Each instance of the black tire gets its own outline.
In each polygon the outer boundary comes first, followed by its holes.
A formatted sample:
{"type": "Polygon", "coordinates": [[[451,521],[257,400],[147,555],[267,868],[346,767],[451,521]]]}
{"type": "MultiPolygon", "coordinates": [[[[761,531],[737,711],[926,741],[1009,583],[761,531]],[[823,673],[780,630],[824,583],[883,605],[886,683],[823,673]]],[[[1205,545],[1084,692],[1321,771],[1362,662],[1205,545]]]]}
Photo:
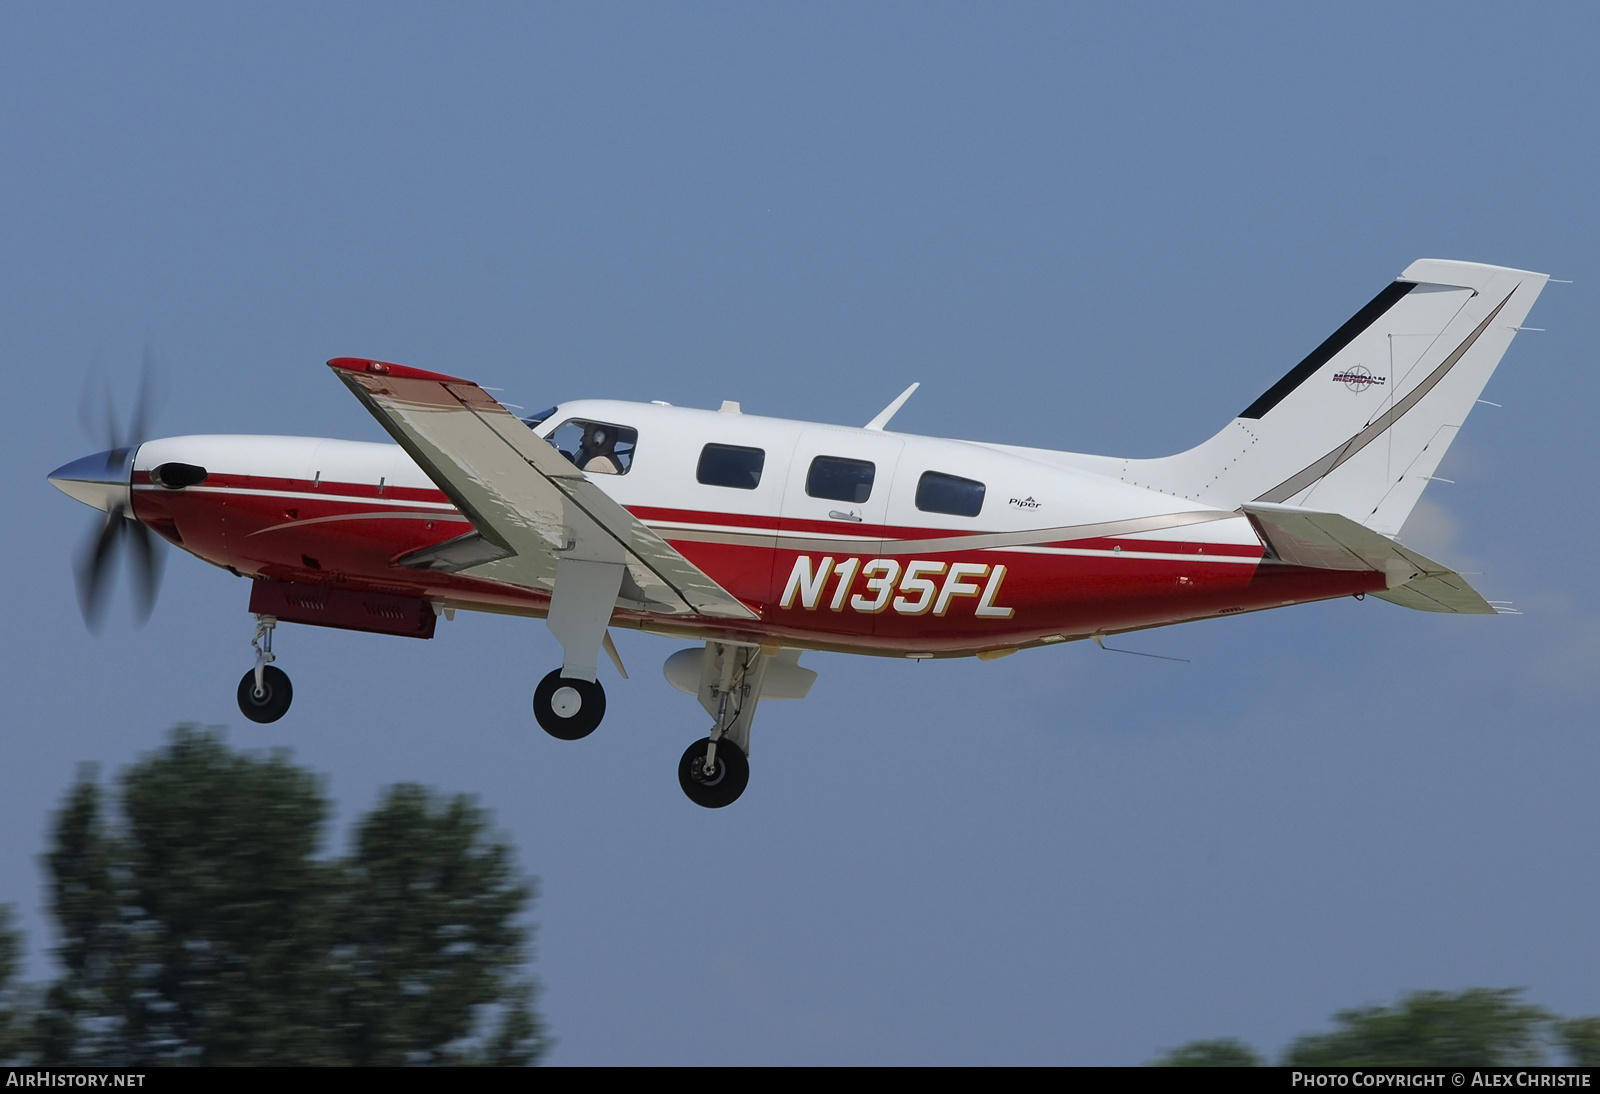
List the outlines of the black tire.
{"type": "MultiPolygon", "coordinates": [[[[542,728],[553,737],[563,740],[577,740],[587,736],[599,726],[605,714],[606,702],[603,688],[599,683],[563,677],[559,669],[548,674],[538,685],[533,700],[533,706],[536,718],[542,728]],[[564,716],[556,711],[555,702],[558,692],[568,688],[575,693],[579,705],[576,710],[564,716]]],[[[572,696],[562,696],[563,700],[570,701],[572,696]]]]}
{"type": "Polygon", "coordinates": [[[291,704],[293,695],[292,686],[286,673],[269,664],[263,671],[263,692],[259,697],[256,693],[255,673],[253,669],[245,673],[237,689],[237,699],[239,707],[244,716],[252,721],[265,724],[275,722],[287,712],[291,704]]]}
{"type": "Polygon", "coordinates": [[[681,758],[678,771],[680,784],[685,794],[696,804],[706,808],[723,808],[738,799],[748,784],[749,774],[748,760],[739,748],[726,739],[718,741],[714,762],[717,771],[708,778],[704,771],[704,761],[710,742],[710,738],[704,738],[689,746],[681,758]]]}

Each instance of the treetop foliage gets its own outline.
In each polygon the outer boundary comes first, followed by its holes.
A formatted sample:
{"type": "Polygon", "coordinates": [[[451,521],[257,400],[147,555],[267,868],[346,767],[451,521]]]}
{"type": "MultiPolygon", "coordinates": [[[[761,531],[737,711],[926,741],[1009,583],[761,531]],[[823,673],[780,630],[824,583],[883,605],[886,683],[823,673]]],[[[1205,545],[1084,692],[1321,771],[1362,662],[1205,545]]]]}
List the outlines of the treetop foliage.
{"type": "Polygon", "coordinates": [[[1334,1016],[1339,1028],[1330,1033],[1304,1035],[1290,1044],[1284,1062],[1301,1066],[1338,1066],[1356,1058],[1361,1064],[1400,1066],[1521,1066],[1541,1063],[1544,1057],[1544,1036],[1551,1016],[1539,1008],[1518,1002],[1518,989],[1478,989],[1453,994],[1431,991],[1408,994],[1397,1007],[1371,1006],[1341,1011],[1334,1016]]]}
{"type": "Polygon", "coordinates": [[[1189,1042],[1151,1063],[1155,1066],[1182,1067],[1225,1067],[1260,1066],[1263,1061],[1255,1051],[1237,1039],[1224,1038],[1189,1042]]]}
{"type": "MultiPolygon", "coordinates": [[[[1600,1018],[1562,1019],[1520,1000],[1521,989],[1474,989],[1453,993],[1427,991],[1408,994],[1394,1007],[1370,1006],[1340,1011],[1334,1017],[1336,1028],[1331,1032],[1302,1035],[1290,1044],[1280,1060],[1284,1066],[1528,1066],[1544,1064],[1553,1048],[1575,1065],[1592,1066],[1600,1061],[1600,1018]]],[[[1190,1042],[1151,1062],[1160,1066],[1253,1066],[1262,1058],[1236,1039],[1190,1042]]]]}
{"type": "Polygon", "coordinates": [[[529,956],[523,914],[534,896],[533,883],[520,876],[511,847],[494,837],[488,816],[465,796],[447,797],[410,783],[392,787],[356,826],[349,856],[320,858],[330,809],[316,777],[281,754],[264,757],[233,752],[216,733],[178,726],[166,747],[123,772],[113,816],[94,772],[86,770],[65,797],[45,861],[61,976],[36,999],[14,983],[20,943],[0,921],[0,1058],[17,1062],[102,1065],[195,1064],[529,1064],[537,1061],[550,1044],[533,1004],[537,986],[522,971],[529,956]]]}

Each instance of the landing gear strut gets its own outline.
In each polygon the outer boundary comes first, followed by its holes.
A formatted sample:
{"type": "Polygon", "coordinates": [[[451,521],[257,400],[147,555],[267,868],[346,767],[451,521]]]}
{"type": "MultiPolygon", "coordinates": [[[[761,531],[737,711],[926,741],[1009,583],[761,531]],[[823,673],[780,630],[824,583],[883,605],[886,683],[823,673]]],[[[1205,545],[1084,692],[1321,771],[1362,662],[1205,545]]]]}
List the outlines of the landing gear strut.
{"type": "Polygon", "coordinates": [[[257,615],[256,631],[251,643],[256,659],[255,667],[243,676],[237,690],[238,705],[245,717],[257,723],[273,723],[286,713],[292,703],[292,686],[286,673],[270,664],[275,658],[272,649],[272,634],[277,622],[275,617],[268,615],[257,615]]]}
{"type": "Polygon", "coordinates": [[[563,740],[578,740],[592,733],[602,721],[606,707],[604,689],[598,682],[566,677],[557,669],[546,675],[537,687],[533,700],[534,713],[541,727],[553,737],[563,740]]]}

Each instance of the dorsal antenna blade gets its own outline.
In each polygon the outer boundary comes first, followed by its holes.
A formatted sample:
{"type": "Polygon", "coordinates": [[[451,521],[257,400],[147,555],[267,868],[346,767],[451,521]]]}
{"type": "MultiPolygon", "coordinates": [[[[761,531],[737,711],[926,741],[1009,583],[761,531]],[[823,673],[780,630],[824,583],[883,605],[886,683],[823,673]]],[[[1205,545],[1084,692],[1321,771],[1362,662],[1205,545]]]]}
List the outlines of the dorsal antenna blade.
{"type": "Polygon", "coordinates": [[[882,411],[866,424],[865,429],[877,431],[883,431],[888,423],[909,398],[920,386],[920,382],[914,382],[882,411]]]}

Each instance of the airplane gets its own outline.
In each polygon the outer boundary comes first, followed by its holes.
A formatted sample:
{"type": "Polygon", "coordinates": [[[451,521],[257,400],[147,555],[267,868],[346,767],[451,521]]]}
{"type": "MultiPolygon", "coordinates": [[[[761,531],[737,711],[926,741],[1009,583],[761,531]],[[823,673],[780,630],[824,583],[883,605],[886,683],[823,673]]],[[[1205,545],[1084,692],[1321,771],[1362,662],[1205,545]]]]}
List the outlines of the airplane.
{"type": "Polygon", "coordinates": [[[426,639],[459,610],[544,617],[563,655],[533,693],[535,719],[553,738],[579,740],[601,725],[607,700],[597,672],[602,652],[626,679],[610,628],[630,628],[695,642],[665,660],[665,678],[701,703],[713,725],[680,759],[679,785],[698,806],[727,807],[748,786],[751,725],[760,701],[803,699],[818,675],[798,662],[805,650],[904,658],[1001,657],[1027,649],[1346,596],[1377,598],[1424,612],[1496,613],[1460,575],[1398,542],[1396,537],[1549,277],[1534,272],[1472,263],[1419,259],[1209,440],[1174,456],[1128,459],[897,433],[886,428],[917,384],[860,428],[756,416],[727,401],[717,410],[585,398],[522,417],[470,380],[368,358],[336,357],[328,366],[394,439],[395,445],[308,437],[215,435],[123,440],[49,473],[55,487],[106,513],[78,572],[86,618],[96,609],[125,538],[147,597],[158,575],[154,536],[249,581],[255,660],[236,690],[243,715],[266,724],[289,710],[293,690],[271,647],[276,625],[296,623],[426,639]]]}

